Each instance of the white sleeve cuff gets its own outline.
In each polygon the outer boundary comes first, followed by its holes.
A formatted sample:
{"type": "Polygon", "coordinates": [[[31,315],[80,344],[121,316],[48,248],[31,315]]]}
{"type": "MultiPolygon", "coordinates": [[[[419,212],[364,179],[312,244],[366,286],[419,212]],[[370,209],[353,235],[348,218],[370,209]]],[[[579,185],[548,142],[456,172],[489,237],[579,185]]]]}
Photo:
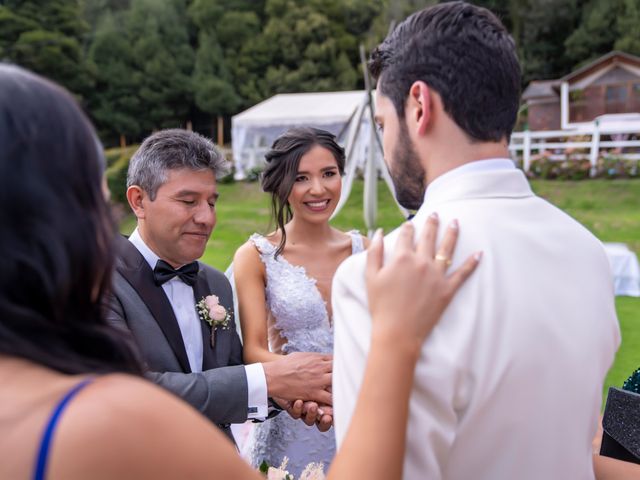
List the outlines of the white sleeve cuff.
{"type": "Polygon", "coordinates": [[[248,389],[248,412],[247,419],[265,420],[268,415],[268,409],[267,386],[266,379],[263,367],[261,363],[245,365],[248,389]]]}

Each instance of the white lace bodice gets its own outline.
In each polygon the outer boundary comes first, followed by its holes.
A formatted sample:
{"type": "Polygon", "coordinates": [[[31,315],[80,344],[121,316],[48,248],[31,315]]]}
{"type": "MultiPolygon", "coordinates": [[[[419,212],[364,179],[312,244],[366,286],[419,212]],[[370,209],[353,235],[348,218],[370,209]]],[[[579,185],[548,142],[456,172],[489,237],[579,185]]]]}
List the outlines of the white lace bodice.
{"type": "MultiPolygon", "coordinates": [[[[259,251],[266,270],[266,297],[267,307],[273,316],[274,325],[287,342],[282,348],[282,353],[288,353],[297,351],[331,353],[333,348],[333,334],[326,303],[318,290],[315,279],[308,276],[304,267],[291,264],[281,255],[274,259],[276,247],[262,235],[254,234],[250,238],[259,251]]],[[[351,231],[352,245],[352,253],[358,253],[364,249],[362,237],[357,231],[351,231]]]]}

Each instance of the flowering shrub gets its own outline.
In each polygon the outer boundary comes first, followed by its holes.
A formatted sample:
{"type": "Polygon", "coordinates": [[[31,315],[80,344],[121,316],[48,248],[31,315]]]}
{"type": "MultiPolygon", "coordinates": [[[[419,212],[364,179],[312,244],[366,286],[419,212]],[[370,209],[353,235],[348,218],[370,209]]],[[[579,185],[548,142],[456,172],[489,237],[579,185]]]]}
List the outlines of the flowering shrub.
{"type": "Polygon", "coordinates": [[[638,166],[638,161],[626,159],[619,157],[606,155],[599,158],[596,167],[595,176],[590,178],[591,165],[589,160],[581,156],[572,158],[569,154],[565,160],[552,160],[548,152],[543,153],[532,157],[529,170],[527,173],[528,178],[543,179],[572,180],[580,180],[592,178],[636,178],[640,177],[640,172],[638,166]]]}
{"type": "Polygon", "coordinates": [[[530,178],[569,180],[580,180],[588,178],[591,166],[589,160],[585,159],[573,159],[569,157],[565,160],[560,161],[552,160],[547,154],[542,154],[533,158],[530,164],[530,168],[527,174],[530,178]]]}
{"type": "Polygon", "coordinates": [[[630,160],[624,158],[613,156],[604,156],[599,159],[597,169],[597,176],[604,178],[636,178],[639,176],[638,165],[638,161],[630,160]]]}

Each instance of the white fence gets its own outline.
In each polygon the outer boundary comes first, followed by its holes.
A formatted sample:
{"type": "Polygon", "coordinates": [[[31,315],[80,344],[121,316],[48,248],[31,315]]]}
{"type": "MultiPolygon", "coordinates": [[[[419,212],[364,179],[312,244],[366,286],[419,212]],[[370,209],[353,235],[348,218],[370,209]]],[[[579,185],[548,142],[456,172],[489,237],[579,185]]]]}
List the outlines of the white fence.
{"type": "Polygon", "coordinates": [[[594,124],[573,130],[549,131],[533,131],[513,132],[509,147],[513,160],[522,159],[522,170],[529,171],[532,159],[532,153],[552,152],[547,155],[550,160],[563,161],[567,159],[567,150],[580,149],[585,149],[589,153],[572,153],[571,158],[576,159],[589,159],[591,166],[590,175],[595,176],[597,163],[603,149],[627,149],[627,151],[621,150],[621,153],[616,153],[617,157],[633,160],[640,160],[640,140],[627,138],[631,136],[640,136],[640,129],[637,124],[626,127],[617,126],[614,130],[594,124]],[[611,140],[605,138],[610,136],[611,140]]]}

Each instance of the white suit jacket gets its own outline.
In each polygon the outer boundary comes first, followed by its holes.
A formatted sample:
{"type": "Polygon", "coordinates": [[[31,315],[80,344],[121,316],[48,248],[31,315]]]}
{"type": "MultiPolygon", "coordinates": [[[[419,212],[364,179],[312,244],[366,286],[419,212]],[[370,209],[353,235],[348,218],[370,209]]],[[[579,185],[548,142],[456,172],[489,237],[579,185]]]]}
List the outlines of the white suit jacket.
{"type": "MultiPolygon", "coordinates": [[[[430,212],[438,212],[443,227],[456,218],[460,223],[460,234],[452,268],[458,267],[473,251],[485,252],[479,267],[460,290],[425,343],[416,370],[410,410],[403,478],[413,480],[515,480],[576,480],[593,478],[591,444],[599,417],[603,382],[620,341],[611,275],[606,255],[599,241],[572,218],[534,194],[521,170],[512,169],[483,172],[468,172],[443,181],[412,220],[419,232],[430,212]]],[[[333,385],[336,435],[340,445],[355,409],[369,347],[371,327],[364,281],[366,253],[348,258],[337,271],[333,286],[333,305],[335,332],[333,385]]],[[[397,235],[396,230],[385,237],[385,255],[392,253],[397,235]]]]}

